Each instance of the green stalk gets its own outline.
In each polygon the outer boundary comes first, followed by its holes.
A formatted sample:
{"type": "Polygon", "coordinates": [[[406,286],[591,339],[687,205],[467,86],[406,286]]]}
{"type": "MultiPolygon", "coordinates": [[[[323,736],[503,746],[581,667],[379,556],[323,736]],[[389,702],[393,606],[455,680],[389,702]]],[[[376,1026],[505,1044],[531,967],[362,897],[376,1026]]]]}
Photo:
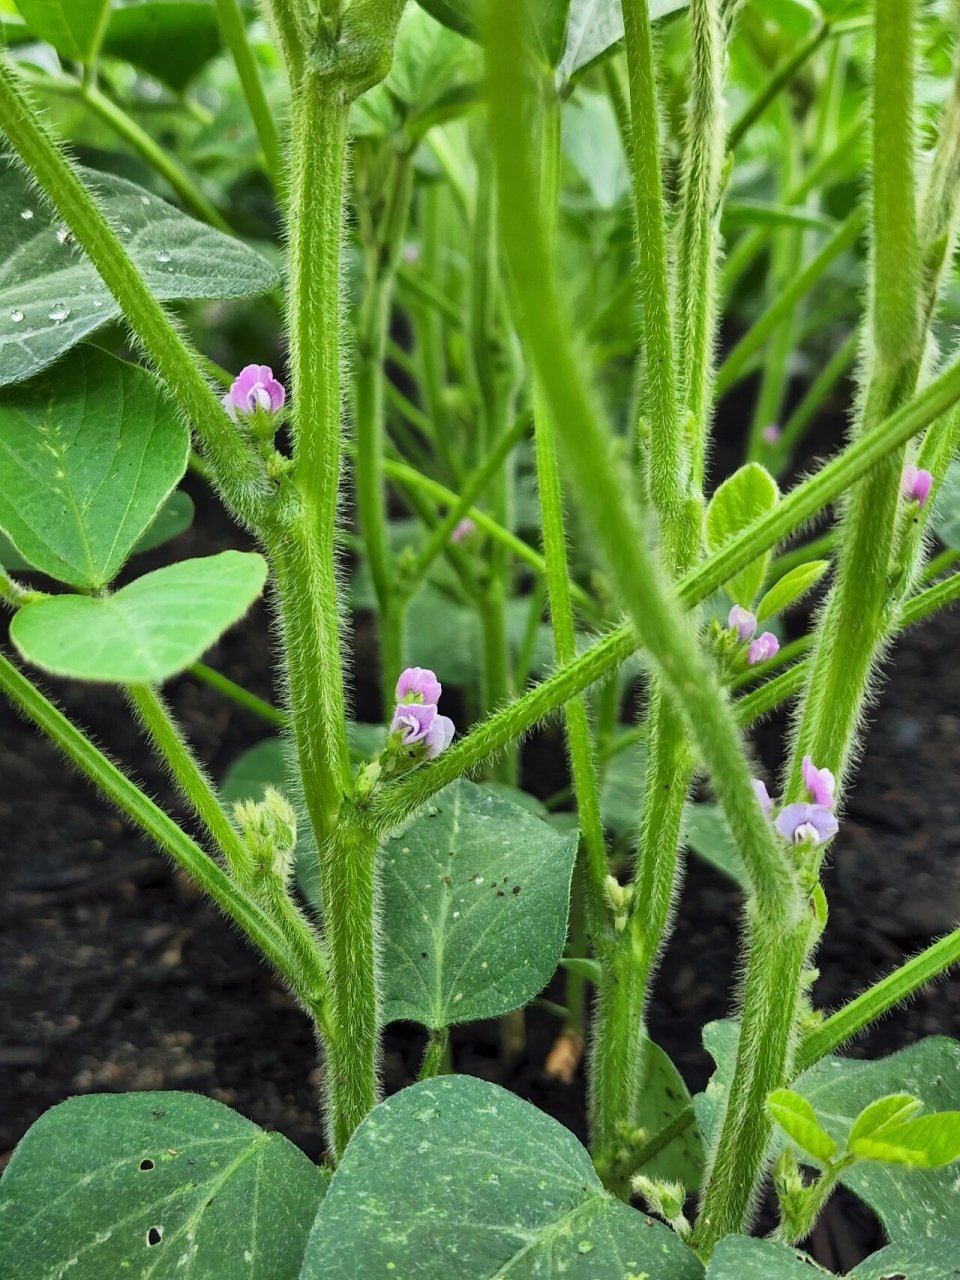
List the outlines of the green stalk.
{"type": "Polygon", "coordinates": [[[290,985],[292,990],[316,1019],[321,1019],[325,993],[320,987],[309,987],[277,927],[238,885],[162,810],[121,771],[7,659],[0,654],[0,687],[26,718],[38,727],[93,784],[152,840],[232,919],[290,985]]]}
{"type": "Polygon", "coordinates": [[[382,222],[375,227],[367,214],[361,220],[365,267],[365,289],[357,325],[354,388],[356,439],[355,468],[357,507],[371,576],[378,605],[383,708],[386,719],[392,713],[394,684],[403,666],[403,603],[396,590],[388,544],[383,469],[384,431],[384,361],[395,272],[409,215],[412,186],[412,153],[398,153],[393,159],[382,222]]]}
{"type": "Polygon", "coordinates": [[[257,60],[248,38],[246,23],[238,0],[216,0],[219,24],[226,43],[231,52],[260,144],[266,168],[276,193],[282,200],[285,190],[286,181],[277,129],[264,89],[257,60]]]}
{"type": "Polygon", "coordinates": [[[783,426],[780,438],[774,448],[775,455],[782,460],[781,467],[785,467],[790,454],[799,442],[825,401],[837,384],[848,372],[855,361],[861,340],[860,332],[856,327],[841,346],[837,349],[814,379],[783,426]]]}
{"type": "Polygon", "coordinates": [[[750,129],[763,115],[769,106],[792,81],[807,62],[826,40],[830,32],[830,24],[822,20],[814,29],[774,70],[738,118],[731,126],[727,142],[728,149],[733,152],[750,129]]]}
{"type": "Polygon", "coordinates": [[[189,673],[199,680],[266,722],[278,728],[286,728],[287,721],[283,712],[214,669],[201,662],[196,662],[189,669],[189,673]]]}
{"type": "Polygon", "coordinates": [[[207,460],[212,465],[219,490],[230,511],[242,521],[249,524],[260,511],[266,490],[260,458],[239,436],[203,372],[198,354],[180,335],[164,308],[155,300],[99,206],[42,123],[42,117],[22,91],[6,61],[0,62],[0,129],[98,271],[120,307],[135,336],[156,367],[172,398],[177,402],[202,441],[207,460]]]}
{"type": "Polygon", "coordinates": [[[295,91],[304,69],[305,61],[305,50],[309,48],[309,38],[306,28],[304,7],[301,0],[265,0],[265,5],[269,13],[278,36],[292,91],[295,91]]]}

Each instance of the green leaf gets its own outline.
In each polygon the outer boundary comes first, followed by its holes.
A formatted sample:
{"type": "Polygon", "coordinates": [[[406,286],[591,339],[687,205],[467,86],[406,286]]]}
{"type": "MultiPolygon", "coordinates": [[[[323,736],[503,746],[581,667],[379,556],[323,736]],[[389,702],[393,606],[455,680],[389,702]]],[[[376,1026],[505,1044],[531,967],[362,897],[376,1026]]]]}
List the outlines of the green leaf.
{"type": "Polygon", "coordinates": [[[830,567],[830,561],[818,560],[797,566],[782,577],[764,594],[756,611],[757,622],[761,623],[768,618],[783,612],[815,587],[830,567]]]}
{"type": "Polygon", "coordinates": [[[602,967],[597,960],[587,957],[563,957],[560,963],[565,970],[583,978],[597,987],[602,978],[602,967]]]}
{"type": "Polygon", "coordinates": [[[703,1265],[669,1229],[604,1192],[586,1151],[566,1128],[528,1103],[490,1083],[467,1077],[445,1076],[415,1084],[381,1104],[363,1122],[349,1144],[319,1212],[307,1248],[301,1280],[354,1280],[360,1276],[417,1277],[421,1280],[465,1280],[562,1275],[572,1280],[618,1280],[645,1275],[651,1280],[703,1280],[703,1265]]]}
{"type": "Polygon", "coordinates": [[[630,189],[630,174],[620,137],[616,116],[608,96],[583,88],[564,104],[562,119],[562,138],[564,151],[589,187],[594,200],[600,209],[612,210],[624,201],[630,189]]]}
{"type": "Polygon", "coordinates": [[[705,1280],[816,1280],[817,1276],[830,1274],[817,1266],[807,1255],[798,1250],[771,1241],[742,1236],[728,1236],[720,1241],[710,1259],[705,1280]]]}
{"type": "Polygon", "coordinates": [[[128,62],[160,80],[177,92],[183,90],[199,71],[221,49],[221,36],[216,10],[209,0],[139,0],[112,9],[104,43],[104,52],[128,62]]]}
{"type": "Polygon", "coordinates": [[[194,504],[188,493],[178,490],[169,495],[161,507],[154,520],[141,537],[133,549],[133,554],[140,554],[156,548],[175,538],[192,526],[195,512],[194,504]]]}
{"type": "Polygon", "coordinates": [[[848,1143],[850,1151],[861,1159],[925,1169],[939,1169],[960,1159],[960,1112],[954,1111],[921,1116],[899,1124],[888,1124],[872,1134],[852,1139],[848,1143]]]}
{"type": "Polygon", "coordinates": [[[752,5],[755,12],[765,20],[775,24],[791,42],[805,38],[823,21],[823,13],[814,0],[753,0],[752,5]]]}
{"type": "Polygon", "coordinates": [[[262,591],[268,569],[259,554],[227,551],[213,556],[179,562],[143,576],[110,596],[57,596],[24,606],[15,616],[10,627],[10,637],[24,659],[58,676],[113,683],[163,682],[198,659],[232,624],[239,620],[262,591]]]}
{"type": "Polygon", "coordinates": [[[93,1095],[73,1098],[41,1116],[18,1146],[0,1183],[0,1272],[6,1280],[47,1280],[66,1275],[72,1280],[101,1280],[150,1276],[154,1280],[228,1280],[241,1276],[254,1280],[294,1280],[299,1276],[307,1235],[326,1187],[319,1169],[280,1134],[266,1132],[218,1102],[188,1093],[145,1092],[122,1095],[93,1095]]]}
{"type": "MultiPolygon", "coordinates": [[[[119,309],[90,263],[63,230],[24,175],[7,159],[0,158],[0,205],[7,213],[0,221],[0,386],[22,381],[53,362],[87,336],[121,315],[119,309]]],[[[118,232],[140,273],[158,300],[239,298],[264,294],[279,282],[274,267],[241,241],[197,222],[158,197],[125,180],[95,170],[80,169],[81,176],[96,189],[101,207],[118,232]]]]}
{"type": "MultiPolygon", "coordinates": [[[[648,1039],[645,1048],[644,1081],[635,1116],[636,1124],[652,1137],[665,1128],[691,1103],[690,1094],[682,1077],[671,1059],[660,1046],[648,1039]]],[[[694,1191],[700,1186],[704,1165],[704,1144],[696,1124],[692,1123],[660,1152],[636,1171],[651,1178],[679,1182],[689,1191],[694,1191]]]]}
{"type": "Polygon", "coordinates": [[[634,742],[610,758],[605,768],[601,789],[600,802],[604,824],[618,837],[628,836],[636,831],[639,822],[646,768],[646,751],[645,742],[634,742]]]}
{"type": "Polygon", "coordinates": [[[701,859],[745,889],[749,889],[749,881],[738,848],[721,807],[715,804],[693,803],[686,806],[684,823],[685,837],[688,847],[701,859]]]}
{"type": "Polygon", "coordinates": [[[83,346],[55,370],[45,372],[24,385],[0,390],[0,527],[26,561],[50,577],[79,588],[100,589],[112,580],[157,516],[160,508],[185,471],[190,447],[189,430],[155,380],[144,369],[83,346]]]}
{"type": "MultiPolygon", "coordinates": [[[[558,70],[562,81],[570,81],[616,48],[623,39],[624,31],[620,0],[571,0],[567,25],[566,42],[558,70]]],[[[650,0],[649,6],[650,18],[654,21],[686,7],[688,0],[650,0]]]]}
{"type": "Polygon", "coordinates": [[[31,32],[38,38],[52,45],[63,57],[85,63],[89,62],[96,48],[97,38],[110,0],[17,0],[17,6],[31,32]]]}
{"type": "Polygon", "coordinates": [[[960,462],[951,462],[937,495],[932,520],[934,531],[947,548],[960,550],[960,462]]]}
{"type": "Polygon", "coordinates": [[[897,1124],[913,1116],[922,1106],[922,1101],[909,1094],[892,1094],[870,1103],[858,1116],[849,1132],[847,1140],[848,1144],[856,1140],[871,1136],[892,1124],[897,1124]]]}
{"type": "Polygon", "coordinates": [[[576,834],[561,835],[528,811],[472,783],[462,780],[444,789],[406,828],[392,834],[381,851],[384,1000],[384,1022],[410,1019],[434,1030],[471,1020],[498,1016],[524,1004],[542,989],[557,968],[565,944],[571,879],[577,844],[576,834]]]}
{"type": "MultiPolygon", "coordinates": [[[[268,786],[287,792],[290,788],[292,773],[287,761],[289,749],[282,738],[277,737],[265,739],[239,756],[228,769],[221,786],[222,798],[231,802],[250,799],[261,801],[268,786]]],[[[351,751],[365,758],[370,758],[378,754],[385,742],[386,730],[383,725],[349,721],[347,725],[347,736],[351,751]]]]}
{"type": "Polygon", "coordinates": [[[837,1143],[819,1124],[814,1109],[808,1100],[788,1089],[779,1089],[770,1094],[767,1100],[767,1106],[772,1116],[799,1149],[822,1163],[828,1162],[837,1152],[837,1143]]]}
{"type": "MultiPolygon", "coordinates": [[[[711,553],[717,552],[753,521],[773,509],[779,500],[779,493],[775,480],[759,463],[752,462],[742,467],[719,486],[708,504],[706,519],[706,541],[711,553]]],[[[749,608],[764,580],[771,554],[770,550],[742,569],[723,586],[733,602],[749,608]]]]}
{"type": "MultiPolygon", "coordinates": [[[[793,1088],[810,1100],[823,1126],[843,1144],[854,1123],[867,1106],[885,1095],[908,1094],[919,1099],[933,1112],[954,1112],[960,1109],[960,1043],[944,1037],[930,1037],[888,1057],[869,1062],[830,1057],[793,1082],[793,1088]]],[[[956,1169],[911,1168],[860,1162],[842,1173],[840,1180],[870,1206],[879,1217],[889,1240],[930,1239],[960,1239],[960,1198],[956,1191],[956,1169]]],[[[916,1135],[921,1140],[939,1144],[940,1137],[927,1131],[916,1135]]],[[[955,1120],[949,1120],[948,1128],[955,1132],[955,1120]]]]}
{"type": "Polygon", "coordinates": [[[956,1241],[935,1241],[917,1238],[906,1243],[892,1244],[867,1258],[850,1273],[849,1280],[945,1280],[949,1277],[956,1276],[960,1263],[956,1241]]]}
{"type": "Polygon", "coordinates": [[[715,1062],[716,1067],[704,1091],[696,1095],[693,1100],[699,1129],[708,1148],[713,1144],[717,1137],[718,1126],[726,1104],[734,1070],[739,1039],[739,1023],[731,1019],[724,1019],[708,1023],[703,1027],[702,1036],[703,1045],[715,1062]]]}

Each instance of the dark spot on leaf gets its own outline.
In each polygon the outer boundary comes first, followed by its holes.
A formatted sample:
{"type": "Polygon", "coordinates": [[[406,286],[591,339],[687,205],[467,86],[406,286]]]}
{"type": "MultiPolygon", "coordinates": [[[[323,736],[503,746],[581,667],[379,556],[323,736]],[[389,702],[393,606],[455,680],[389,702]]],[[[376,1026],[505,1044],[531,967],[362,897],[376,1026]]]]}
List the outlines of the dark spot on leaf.
{"type": "Polygon", "coordinates": [[[151,1247],[159,1245],[161,1242],[163,1234],[163,1230],[162,1226],[151,1226],[146,1233],[146,1244],[151,1247]]]}
{"type": "Polygon", "coordinates": [[[154,1169],[155,1165],[153,1160],[149,1158],[144,1158],[139,1165],[139,1169],[142,1171],[149,1171],[154,1169]]]}
{"type": "Polygon", "coordinates": [[[447,887],[452,887],[453,882],[451,876],[445,874],[442,878],[442,883],[447,887]]]}
{"type": "Polygon", "coordinates": [[[427,958],[427,952],[423,951],[420,954],[422,959],[423,958],[427,958]]]}
{"type": "Polygon", "coordinates": [[[156,1118],[161,1118],[166,1115],[166,1111],[163,1109],[155,1109],[150,1113],[156,1118]]]}
{"type": "Polygon", "coordinates": [[[504,891],[500,889],[497,889],[497,896],[502,897],[506,896],[505,895],[504,891]]]}
{"type": "Polygon", "coordinates": [[[521,885],[514,885],[511,892],[515,895],[518,895],[521,891],[521,885]]]}

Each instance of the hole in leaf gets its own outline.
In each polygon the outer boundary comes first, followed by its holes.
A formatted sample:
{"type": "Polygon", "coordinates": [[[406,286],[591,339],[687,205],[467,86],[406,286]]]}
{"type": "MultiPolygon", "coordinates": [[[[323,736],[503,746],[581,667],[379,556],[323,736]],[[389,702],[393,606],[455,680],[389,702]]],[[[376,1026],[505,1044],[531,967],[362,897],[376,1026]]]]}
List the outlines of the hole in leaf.
{"type": "Polygon", "coordinates": [[[163,1234],[163,1226],[153,1226],[146,1232],[146,1244],[149,1246],[155,1246],[160,1244],[163,1234]]]}
{"type": "Polygon", "coordinates": [[[153,1160],[149,1158],[144,1158],[139,1165],[139,1169],[142,1171],[149,1171],[155,1169],[155,1164],[153,1160]]]}

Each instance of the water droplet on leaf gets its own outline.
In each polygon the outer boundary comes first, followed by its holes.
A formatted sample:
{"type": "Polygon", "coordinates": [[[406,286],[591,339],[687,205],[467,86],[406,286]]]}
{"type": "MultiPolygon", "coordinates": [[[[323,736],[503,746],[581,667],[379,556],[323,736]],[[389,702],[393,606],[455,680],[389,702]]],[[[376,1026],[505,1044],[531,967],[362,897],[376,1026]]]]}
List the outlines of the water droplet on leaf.
{"type": "Polygon", "coordinates": [[[23,220],[28,221],[34,217],[34,213],[32,209],[26,208],[22,210],[20,215],[23,220]]]}
{"type": "Polygon", "coordinates": [[[158,262],[165,265],[171,261],[171,254],[166,249],[162,249],[157,252],[156,257],[158,262]]]}
{"type": "Polygon", "coordinates": [[[19,323],[23,321],[24,317],[24,312],[19,309],[15,309],[10,314],[10,320],[14,323],[19,323]]]}
{"type": "Polygon", "coordinates": [[[48,314],[48,318],[56,323],[61,323],[69,317],[70,311],[68,307],[61,303],[57,303],[51,309],[48,314]]]}

